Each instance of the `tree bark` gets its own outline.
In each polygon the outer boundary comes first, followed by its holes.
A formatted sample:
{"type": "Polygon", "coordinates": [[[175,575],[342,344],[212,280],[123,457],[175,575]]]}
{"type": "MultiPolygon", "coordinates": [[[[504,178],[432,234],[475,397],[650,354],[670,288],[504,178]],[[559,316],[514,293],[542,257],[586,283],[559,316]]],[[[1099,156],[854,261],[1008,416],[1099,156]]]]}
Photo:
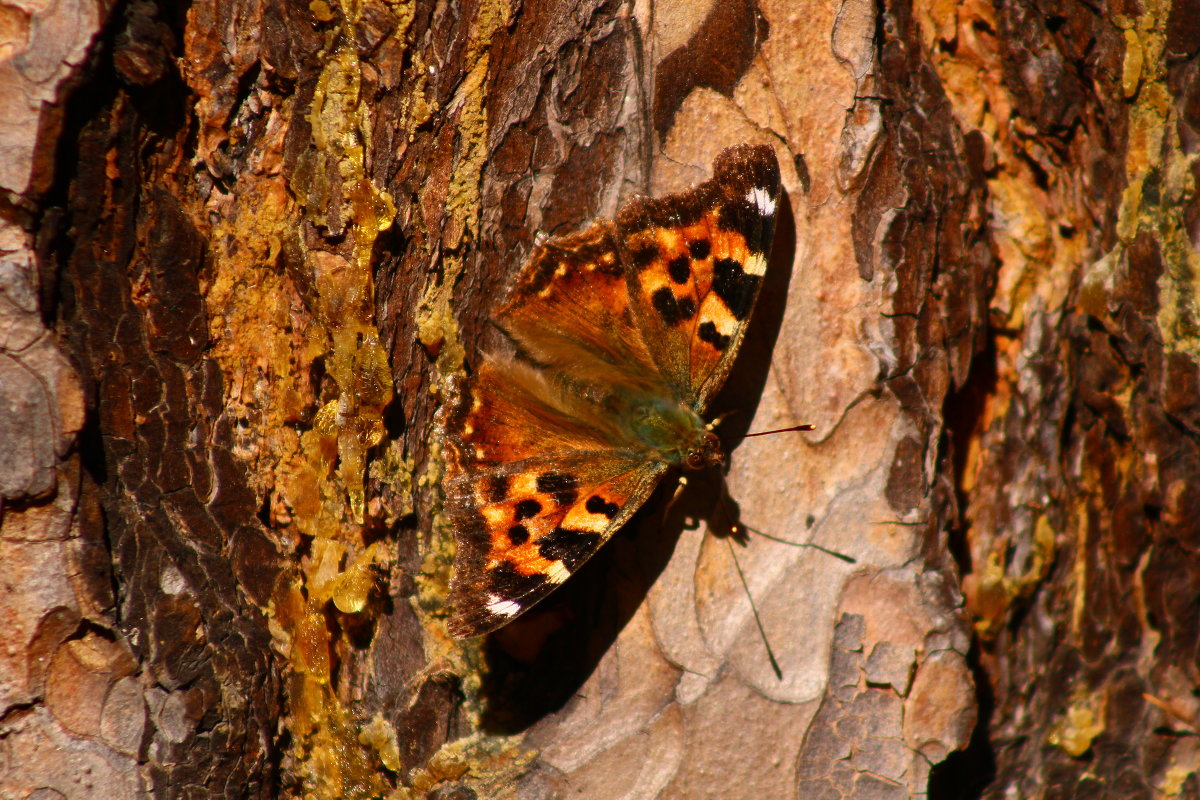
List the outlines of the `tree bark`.
{"type": "Polygon", "coordinates": [[[1126,5],[899,2],[629,2],[297,3],[133,0],[116,6],[63,3],[4,11],[3,140],[0,289],[0,606],[11,623],[0,667],[0,797],[126,797],[1061,798],[1197,796],[1200,353],[1194,286],[1200,267],[1195,189],[1200,123],[1200,11],[1190,2],[1126,5]],[[743,140],[774,147],[786,190],[767,279],[741,355],[714,410],[731,457],[727,473],[667,486],[577,575],[536,610],[485,641],[452,642],[443,629],[454,541],[442,511],[442,451],[432,426],[442,383],[500,340],[488,317],[540,235],[562,235],[615,212],[632,194],[677,191],[706,178],[715,153],[743,140]],[[732,526],[821,546],[853,560],[732,530],[732,526]],[[814,432],[745,439],[746,432],[800,423],[814,432]]]}

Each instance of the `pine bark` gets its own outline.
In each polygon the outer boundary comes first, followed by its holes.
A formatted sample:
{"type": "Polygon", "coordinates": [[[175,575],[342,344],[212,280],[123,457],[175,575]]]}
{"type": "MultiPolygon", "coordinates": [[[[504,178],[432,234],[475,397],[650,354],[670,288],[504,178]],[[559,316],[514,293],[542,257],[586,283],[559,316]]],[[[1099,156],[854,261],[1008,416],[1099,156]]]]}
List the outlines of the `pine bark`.
{"type": "Polygon", "coordinates": [[[1197,333],[1197,149],[1200,137],[1200,10],[1192,3],[965,2],[625,2],[299,3],[135,0],[115,6],[62,3],[5,12],[0,235],[0,607],[9,623],[0,664],[0,797],[68,797],[1121,798],[1197,796],[1200,633],[1200,337],[1197,333]],[[635,520],[537,611],[485,642],[453,643],[443,631],[453,540],[441,510],[441,450],[432,426],[440,383],[499,340],[488,314],[539,236],[569,233],[639,192],[672,192],[703,179],[720,148],[743,140],[775,147],[786,187],[770,271],[742,354],[716,407],[732,457],[726,474],[663,487],[635,520]],[[732,523],[853,556],[853,560],[730,532],[732,523]],[[814,433],[743,439],[747,431],[811,422],[814,433]],[[766,656],[751,597],[781,670],[766,656]]]}

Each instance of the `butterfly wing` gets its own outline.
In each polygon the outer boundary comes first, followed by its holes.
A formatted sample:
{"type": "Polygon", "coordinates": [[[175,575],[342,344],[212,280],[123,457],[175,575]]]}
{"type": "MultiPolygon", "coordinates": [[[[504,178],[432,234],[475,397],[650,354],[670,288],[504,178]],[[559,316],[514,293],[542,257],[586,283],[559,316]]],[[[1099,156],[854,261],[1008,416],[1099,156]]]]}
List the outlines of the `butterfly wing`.
{"type": "Polygon", "coordinates": [[[473,379],[456,378],[450,382],[441,422],[449,446],[447,508],[456,532],[457,548],[450,600],[456,611],[447,628],[457,638],[482,635],[511,621],[567,579],[627,520],[652,492],[665,468],[636,452],[609,447],[602,436],[544,398],[553,396],[553,387],[537,385],[542,374],[515,362],[488,361],[473,379]]]}
{"type": "Polygon", "coordinates": [[[725,149],[714,162],[712,179],[684,193],[657,198],[637,198],[620,211],[616,221],[616,234],[626,271],[631,309],[656,366],[676,397],[701,413],[723,382],[738,351],[765,273],[780,189],[780,174],[774,151],[768,146],[741,145],[725,149]]]}

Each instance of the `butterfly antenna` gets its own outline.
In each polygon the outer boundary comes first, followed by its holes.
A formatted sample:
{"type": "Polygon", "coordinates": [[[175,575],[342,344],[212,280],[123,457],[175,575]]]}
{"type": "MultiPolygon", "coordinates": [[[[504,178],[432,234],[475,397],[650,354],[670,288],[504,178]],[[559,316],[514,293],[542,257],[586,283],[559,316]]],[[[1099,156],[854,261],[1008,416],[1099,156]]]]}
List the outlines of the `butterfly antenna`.
{"type": "Polygon", "coordinates": [[[802,424],[789,427],[745,434],[744,438],[781,433],[799,431],[810,431],[814,429],[813,425],[809,424],[802,424]]]}
{"type": "Polygon", "coordinates": [[[783,674],[767,637],[752,595],[730,539],[725,539],[734,563],[736,571],[742,584],[750,605],[753,616],[773,670],[778,680],[782,680],[783,674]]]}
{"type": "Polygon", "coordinates": [[[735,531],[740,528],[775,542],[796,547],[809,548],[817,550],[839,559],[847,563],[853,564],[857,563],[856,559],[846,554],[830,549],[818,544],[810,542],[796,542],[780,538],[740,523],[736,523],[732,526],[735,531]]]}

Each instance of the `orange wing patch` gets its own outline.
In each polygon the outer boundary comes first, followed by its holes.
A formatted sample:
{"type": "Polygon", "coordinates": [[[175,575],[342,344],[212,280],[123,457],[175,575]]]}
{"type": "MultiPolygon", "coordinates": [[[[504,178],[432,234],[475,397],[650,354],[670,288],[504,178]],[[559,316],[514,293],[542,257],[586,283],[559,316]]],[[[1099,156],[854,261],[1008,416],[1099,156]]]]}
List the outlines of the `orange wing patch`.
{"type": "Polygon", "coordinates": [[[443,426],[449,435],[449,459],[452,471],[487,468],[542,455],[548,445],[577,450],[580,445],[576,439],[549,425],[558,414],[543,398],[540,376],[533,371],[509,364],[499,364],[489,360],[482,365],[476,377],[477,384],[488,387],[487,394],[469,391],[463,378],[453,379],[448,385],[447,398],[442,412],[443,426]],[[514,424],[513,420],[527,420],[529,424],[514,424]]]}
{"type": "MultiPolygon", "coordinates": [[[[489,503],[479,496],[479,509],[488,533],[489,545],[486,568],[493,569],[508,561],[523,575],[544,574],[551,583],[561,583],[597,548],[629,499],[627,474],[580,492],[578,477],[570,473],[550,471],[535,475],[529,474],[514,476],[507,498],[489,503]]],[[[487,492],[492,488],[484,486],[479,488],[487,492]]]]}
{"type": "Polygon", "coordinates": [[[718,214],[712,214],[709,258],[704,262],[706,290],[694,328],[691,346],[690,374],[692,385],[702,387],[717,370],[728,352],[736,350],[758,293],[766,267],[765,253],[753,251],[747,238],[742,233],[720,230],[718,214]]]}

